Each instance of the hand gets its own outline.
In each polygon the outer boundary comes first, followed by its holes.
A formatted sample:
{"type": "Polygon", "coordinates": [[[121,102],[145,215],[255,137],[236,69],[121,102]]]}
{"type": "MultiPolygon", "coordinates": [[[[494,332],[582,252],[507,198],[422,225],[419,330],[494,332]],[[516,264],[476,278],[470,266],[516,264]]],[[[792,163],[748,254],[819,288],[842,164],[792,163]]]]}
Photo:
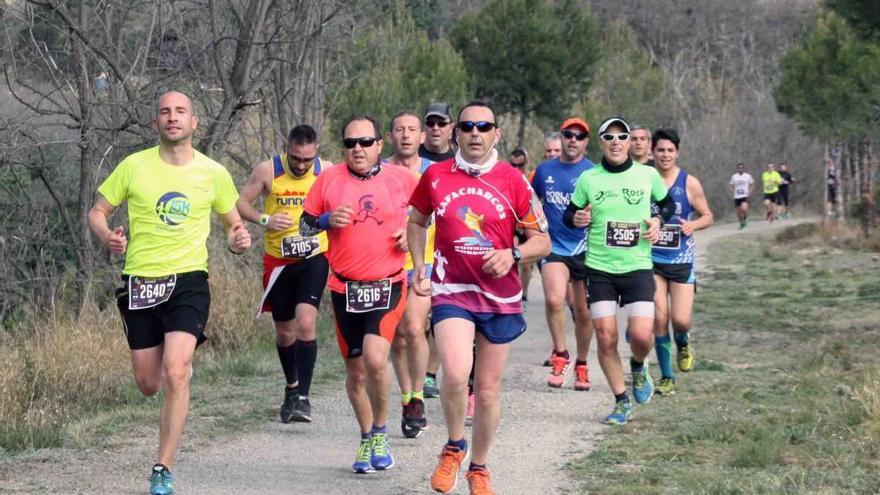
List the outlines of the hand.
{"type": "Polygon", "coordinates": [[[661,222],[659,218],[655,217],[651,217],[645,221],[648,227],[647,231],[645,231],[644,238],[652,244],[656,243],[659,239],[660,230],[660,226],[661,222]]]}
{"type": "Polygon", "coordinates": [[[504,249],[500,250],[492,250],[483,255],[482,259],[486,261],[481,270],[495,278],[500,278],[508,274],[515,263],[511,249],[504,249]]]}
{"type": "Polygon", "coordinates": [[[341,228],[351,224],[351,218],[354,214],[354,210],[348,205],[344,205],[339,207],[331,212],[329,220],[329,224],[331,228],[341,228]]]}
{"type": "Polygon", "coordinates": [[[413,271],[413,278],[411,288],[418,296],[427,297],[432,296],[431,284],[430,280],[425,275],[425,269],[424,265],[416,266],[414,264],[413,271]]]}
{"type": "Polygon", "coordinates": [[[284,213],[277,213],[270,216],[267,225],[266,223],[266,228],[275,231],[283,231],[293,227],[294,223],[290,217],[284,213]]]}
{"type": "Polygon", "coordinates": [[[248,229],[241,223],[236,223],[228,233],[227,238],[228,245],[230,250],[237,254],[242,254],[250,248],[251,244],[251,239],[248,229]]]}
{"type": "Polygon", "coordinates": [[[693,222],[685,220],[682,219],[680,222],[681,226],[681,230],[684,235],[691,235],[694,231],[695,230],[693,224],[693,222]]]}
{"type": "Polygon", "coordinates": [[[392,234],[392,238],[395,239],[395,247],[399,250],[404,252],[408,252],[408,246],[406,233],[406,229],[400,229],[392,234]]]}
{"type": "Polygon", "coordinates": [[[125,234],[123,226],[118,226],[113,230],[105,237],[104,242],[108,247],[111,253],[116,254],[123,254],[127,247],[127,238],[125,234]]]}
{"type": "Polygon", "coordinates": [[[575,227],[582,228],[589,226],[591,222],[591,213],[592,205],[587,205],[586,208],[576,211],[573,220],[575,227]]]}

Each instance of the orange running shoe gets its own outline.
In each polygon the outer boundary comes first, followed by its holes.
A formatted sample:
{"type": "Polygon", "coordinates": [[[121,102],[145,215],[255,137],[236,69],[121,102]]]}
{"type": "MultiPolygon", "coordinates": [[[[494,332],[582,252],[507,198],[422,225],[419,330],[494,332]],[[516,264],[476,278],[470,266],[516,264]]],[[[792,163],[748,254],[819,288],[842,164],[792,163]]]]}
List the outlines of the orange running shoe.
{"type": "Polygon", "coordinates": [[[586,364],[575,365],[575,376],[574,389],[577,391],[589,391],[591,388],[591,383],[589,377],[588,368],[586,364]]]}
{"type": "Polygon", "coordinates": [[[566,374],[571,361],[570,358],[566,358],[555,354],[551,358],[551,363],[552,369],[550,374],[548,377],[547,382],[550,387],[556,388],[560,388],[564,386],[566,379],[566,374]]]}
{"type": "Polygon", "coordinates": [[[466,459],[468,455],[468,451],[459,449],[445,444],[431,478],[431,488],[435,491],[446,494],[451,493],[456,488],[461,465],[466,459]]]}
{"type": "Polygon", "coordinates": [[[469,470],[466,475],[466,477],[469,483],[470,491],[470,495],[495,495],[495,491],[491,487],[489,470],[484,468],[480,469],[469,470]]]}

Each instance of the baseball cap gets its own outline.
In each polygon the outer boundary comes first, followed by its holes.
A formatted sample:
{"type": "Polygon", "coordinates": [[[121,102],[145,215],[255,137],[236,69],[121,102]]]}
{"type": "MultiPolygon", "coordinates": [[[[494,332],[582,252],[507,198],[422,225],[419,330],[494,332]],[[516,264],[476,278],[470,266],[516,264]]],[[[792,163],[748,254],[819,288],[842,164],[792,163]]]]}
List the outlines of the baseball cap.
{"type": "Polygon", "coordinates": [[[450,109],[448,104],[436,102],[430,104],[427,108],[424,115],[425,119],[432,116],[437,116],[442,117],[448,120],[452,120],[450,109]]]}
{"type": "Polygon", "coordinates": [[[629,124],[621,118],[617,117],[612,117],[605,120],[599,127],[598,132],[600,135],[607,131],[610,126],[617,124],[623,127],[626,133],[630,133],[631,132],[629,124]]]}
{"type": "Polygon", "coordinates": [[[590,128],[586,121],[576,117],[572,117],[564,121],[560,127],[560,131],[574,126],[579,126],[589,134],[590,132],[590,128]]]}

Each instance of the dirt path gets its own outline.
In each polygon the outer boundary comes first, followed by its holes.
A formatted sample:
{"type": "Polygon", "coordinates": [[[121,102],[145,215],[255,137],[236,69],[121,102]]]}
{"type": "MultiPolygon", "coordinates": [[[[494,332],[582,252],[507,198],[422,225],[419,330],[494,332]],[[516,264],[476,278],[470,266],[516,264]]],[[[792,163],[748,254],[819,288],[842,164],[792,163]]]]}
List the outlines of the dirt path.
{"type": "MultiPolygon", "coordinates": [[[[399,428],[400,407],[394,390],[390,429],[396,466],[387,472],[356,476],[350,469],[359,436],[357,426],[341,384],[322,388],[312,398],[315,422],[308,424],[261,423],[249,430],[219,435],[204,433],[211,417],[192,417],[174,473],[179,494],[383,494],[429,493],[428,481],[438,451],[446,439],[439,400],[427,399],[427,412],[431,427],[417,440],[404,439],[399,428]]],[[[597,436],[609,430],[600,423],[612,406],[610,392],[596,360],[595,345],[591,346],[589,363],[594,389],[587,393],[573,391],[571,375],[563,390],[550,390],[544,382],[549,369],[539,366],[548,354],[550,343],[543,312],[543,296],[538,278],[532,280],[527,316],[529,330],[515,342],[504,377],[502,421],[489,462],[497,492],[503,494],[534,494],[563,493],[577,486],[563,466],[574,456],[581,456],[590,451],[597,436]]],[[[146,487],[146,474],[154,453],[156,438],[155,424],[131,432],[108,449],[58,449],[35,452],[0,464],[0,493],[89,493],[144,494],[146,487]]],[[[716,238],[740,232],[736,225],[724,224],[697,235],[699,253],[716,238]]],[[[768,225],[760,221],[749,226],[745,233],[764,232],[798,222],[793,220],[768,225]]],[[[569,321],[569,347],[574,347],[572,326],[569,321]]],[[[457,493],[467,493],[466,484],[462,478],[457,493]]],[[[697,265],[705,265],[705,256],[700,257],[697,265]]],[[[628,357],[628,350],[621,346],[621,354],[628,357]]],[[[276,396],[265,398],[274,403],[276,396]]]]}

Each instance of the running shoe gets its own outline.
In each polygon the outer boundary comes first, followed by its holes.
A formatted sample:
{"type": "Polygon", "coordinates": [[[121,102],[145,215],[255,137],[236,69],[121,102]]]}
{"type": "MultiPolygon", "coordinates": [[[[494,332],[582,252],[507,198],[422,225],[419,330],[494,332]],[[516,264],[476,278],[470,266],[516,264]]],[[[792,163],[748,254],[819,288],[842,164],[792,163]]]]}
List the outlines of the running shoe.
{"type": "Polygon", "coordinates": [[[281,421],[286,424],[291,422],[293,414],[294,414],[295,406],[299,396],[297,388],[285,387],[284,399],[279,412],[281,421]]]}
{"type": "Polygon", "coordinates": [[[586,364],[575,365],[575,376],[574,389],[577,391],[589,391],[591,388],[591,382],[589,376],[588,368],[586,364]]]}
{"type": "Polygon", "coordinates": [[[169,470],[164,465],[158,464],[153,467],[150,478],[150,495],[173,495],[175,492],[173,486],[173,477],[169,470]]]}
{"type": "Polygon", "coordinates": [[[454,447],[445,444],[438,458],[438,462],[431,477],[431,488],[435,491],[446,494],[450,493],[456,489],[458,477],[462,463],[464,463],[468,456],[468,450],[464,450],[454,447]]]}
{"type": "Polygon", "coordinates": [[[403,404],[402,421],[401,426],[403,434],[407,438],[413,439],[418,437],[422,434],[422,429],[418,423],[414,412],[413,401],[418,399],[412,399],[410,403],[406,404],[403,404]]]}
{"type": "Polygon", "coordinates": [[[394,461],[390,451],[390,442],[389,444],[387,433],[373,433],[371,439],[371,447],[372,453],[370,459],[370,463],[372,468],[378,471],[391,469],[394,465],[394,461]]]}
{"type": "Polygon", "coordinates": [[[649,402],[654,392],[654,388],[653,381],[649,372],[648,362],[645,360],[642,370],[639,372],[633,372],[633,394],[637,403],[641,404],[649,402]]]}
{"type": "Polygon", "coordinates": [[[628,400],[616,402],[614,409],[605,419],[605,424],[610,425],[623,425],[632,420],[632,403],[628,400]]]}
{"type": "Polygon", "coordinates": [[[678,367],[681,372],[688,372],[692,370],[694,365],[694,354],[690,344],[687,344],[678,351],[677,360],[678,367]]]}
{"type": "Polygon", "coordinates": [[[570,358],[562,357],[554,353],[550,360],[552,365],[550,374],[547,379],[547,384],[551,387],[556,388],[560,388],[564,386],[566,379],[566,374],[571,362],[570,358]]]}
{"type": "Polygon", "coordinates": [[[661,379],[656,387],[656,391],[658,395],[671,395],[675,393],[675,387],[676,387],[674,378],[667,378],[665,377],[661,379]]]}
{"type": "Polygon", "coordinates": [[[412,398],[410,402],[412,409],[413,418],[415,422],[421,430],[428,430],[428,423],[425,414],[424,402],[420,399],[416,398],[412,398]]]}
{"type": "Polygon", "coordinates": [[[427,376],[426,375],[423,389],[425,398],[434,398],[439,397],[439,389],[435,377],[427,376]]]}
{"type": "Polygon", "coordinates": [[[311,422],[311,410],[309,398],[306,396],[297,395],[295,402],[293,411],[289,419],[296,422],[311,422]]]}
{"type": "Polygon", "coordinates": [[[496,492],[491,488],[490,478],[490,474],[488,469],[483,468],[470,470],[465,474],[468,481],[470,490],[470,495],[495,495],[496,492]]]}
{"type": "Polygon", "coordinates": [[[471,426],[473,422],[475,407],[475,394],[469,394],[467,401],[467,407],[466,411],[465,422],[466,426],[471,426]]]}
{"type": "Polygon", "coordinates": [[[362,439],[358,447],[355,461],[352,466],[354,473],[362,474],[374,472],[374,469],[371,463],[372,445],[371,439],[362,439]]]}
{"type": "Polygon", "coordinates": [[[552,349],[551,350],[550,357],[549,357],[544,361],[542,366],[545,367],[550,367],[553,365],[552,364],[551,360],[554,355],[554,353],[552,349]]]}

